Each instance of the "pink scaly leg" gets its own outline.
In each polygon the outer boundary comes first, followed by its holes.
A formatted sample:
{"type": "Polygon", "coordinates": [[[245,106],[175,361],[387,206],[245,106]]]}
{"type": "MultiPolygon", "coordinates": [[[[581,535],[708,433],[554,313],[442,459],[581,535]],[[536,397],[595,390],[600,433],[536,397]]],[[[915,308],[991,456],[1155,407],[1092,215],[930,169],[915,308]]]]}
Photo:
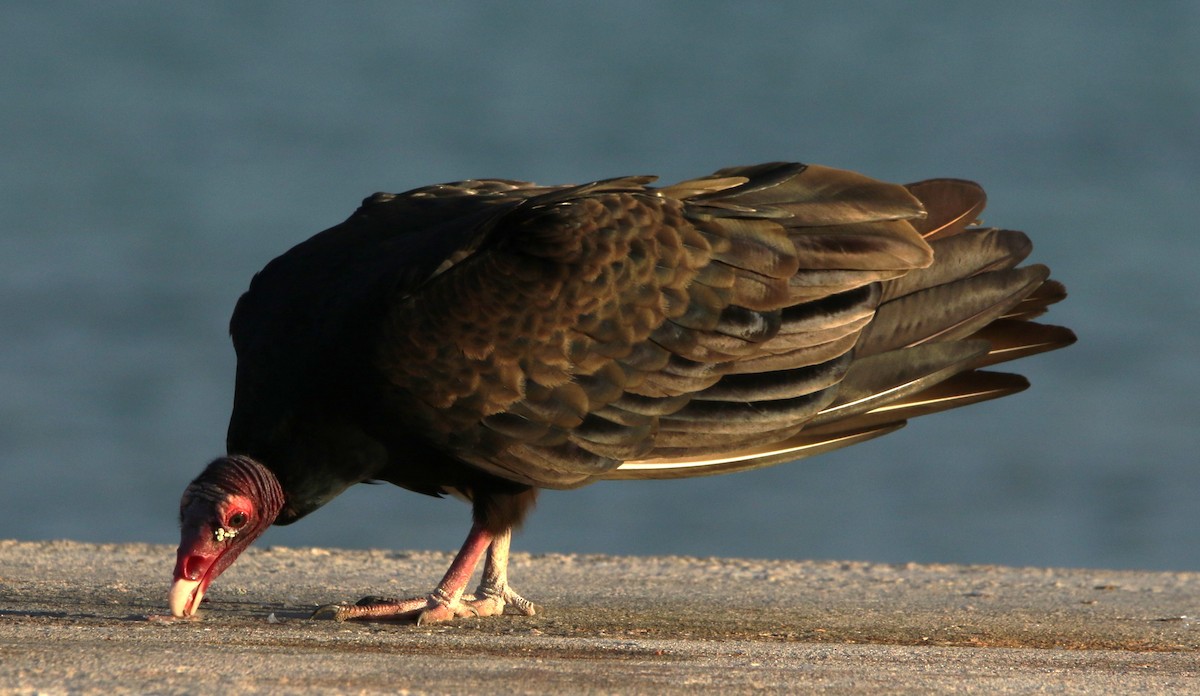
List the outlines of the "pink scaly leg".
{"type": "Polygon", "coordinates": [[[507,586],[507,563],[511,531],[496,536],[476,523],[472,528],[463,545],[435,590],[428,596],[402,600],[372,597],[364,598],[354,605],[327,605],[314,612],[312,618],[330,618],[340,621],[352,619],[406,618],[416,617],[418,624],[438,623],[465,616],[486,616],[502,614],[506,605],[511,605],[520,614],[533,615],[535,606],[513,591],[507,586]],[[476,595],[464,594],[464,590],[485,550],[488,554],[482,581],[476,595]]]}
{"type": "Polygon", "coordinates": [[[507,568],[511,536],[511,529],[495,536],[489,548],[480,585],[476,590],[474,597],[467,602],[479,616],[490,616],[504,614],[506,607],[512,607],[517,613],[528,616],[536,614],[535,605],[519,595],[507,583],[507,568]]]}

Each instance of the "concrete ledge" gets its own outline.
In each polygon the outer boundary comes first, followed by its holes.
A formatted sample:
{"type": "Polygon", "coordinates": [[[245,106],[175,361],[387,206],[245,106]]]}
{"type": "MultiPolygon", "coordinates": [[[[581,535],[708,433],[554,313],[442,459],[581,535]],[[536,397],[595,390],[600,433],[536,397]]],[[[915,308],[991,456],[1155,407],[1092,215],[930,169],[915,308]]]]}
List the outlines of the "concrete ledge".
{"type": "Polygon", "coordinates": [[[166,546],[0,541],[0,692],[126,692],[193,693],[232,689],[254,692],[388,692],[477,693],[750,691],[756,689],[838,693],[958,691],[1011,694],[1035,690],[1200,693],[1200,574],[1145,572],[654,557],[650,558],[515,554],[509,571],[515,588],[540,606],[538,616],[464,620],[449,626],[311,621],[304,618],[318,605],[372,594],[417,595],[429,591],[450,561],[449,553],[283,548],[253,549],[212,588],[199,621],[151,622],[146,617],[163,613],[174,549],[166,546]]]}

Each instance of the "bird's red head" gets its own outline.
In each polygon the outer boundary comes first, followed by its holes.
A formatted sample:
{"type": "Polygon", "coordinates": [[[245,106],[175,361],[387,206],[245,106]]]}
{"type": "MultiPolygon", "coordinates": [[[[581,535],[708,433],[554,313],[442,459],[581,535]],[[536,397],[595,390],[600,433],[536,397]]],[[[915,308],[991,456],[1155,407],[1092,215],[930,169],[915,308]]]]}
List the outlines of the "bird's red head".
{"type": "Polygon", "coordinates": [[[177,617],[189,617],[195,613],[207,588],[276,518],[284,502],[284,495],[275,474],[259,463],[245,456],[226,456],[213,461],[185,490],[180,503],[181,538],[169,599],[170,612],[177,617]]]}

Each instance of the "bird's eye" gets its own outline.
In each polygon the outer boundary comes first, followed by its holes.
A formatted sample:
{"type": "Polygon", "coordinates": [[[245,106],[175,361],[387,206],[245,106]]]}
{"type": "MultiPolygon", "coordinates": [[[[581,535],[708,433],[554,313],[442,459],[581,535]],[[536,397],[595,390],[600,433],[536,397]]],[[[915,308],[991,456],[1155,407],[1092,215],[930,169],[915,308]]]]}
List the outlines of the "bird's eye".
{"type": "Polygon", "coordinates": [[[227,525],[234,529],[239,529],[245,526],[248,520],[248,518],[246,514],[242,512],[237,512],[230,516],[227,525]]]}

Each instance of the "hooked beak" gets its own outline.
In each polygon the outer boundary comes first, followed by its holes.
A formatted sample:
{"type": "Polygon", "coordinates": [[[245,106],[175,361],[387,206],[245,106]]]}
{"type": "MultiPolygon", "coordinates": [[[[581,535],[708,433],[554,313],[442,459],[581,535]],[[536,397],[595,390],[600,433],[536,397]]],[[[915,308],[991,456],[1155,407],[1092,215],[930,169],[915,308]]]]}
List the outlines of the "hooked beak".
{"type": "Polygon", "coordinates": [[[177,563],[174,572],[174,579],[169,592],[168,603],[172,615],[179,618],[187,618],[195,614],[208,587],[224,568],[225,564],[219,563],[224,553],[213,555],[203,555],[192,553],[182,547],[178,551],[177,563]]]}
{"type": "Polygon", "coordinates": [[[168,603],[172,615],[178,618],[186,618],[194,615],[203,596],[204,590],[201,586],[203,582],[179,578],[174,581],[170,590],[168,603]]]}

